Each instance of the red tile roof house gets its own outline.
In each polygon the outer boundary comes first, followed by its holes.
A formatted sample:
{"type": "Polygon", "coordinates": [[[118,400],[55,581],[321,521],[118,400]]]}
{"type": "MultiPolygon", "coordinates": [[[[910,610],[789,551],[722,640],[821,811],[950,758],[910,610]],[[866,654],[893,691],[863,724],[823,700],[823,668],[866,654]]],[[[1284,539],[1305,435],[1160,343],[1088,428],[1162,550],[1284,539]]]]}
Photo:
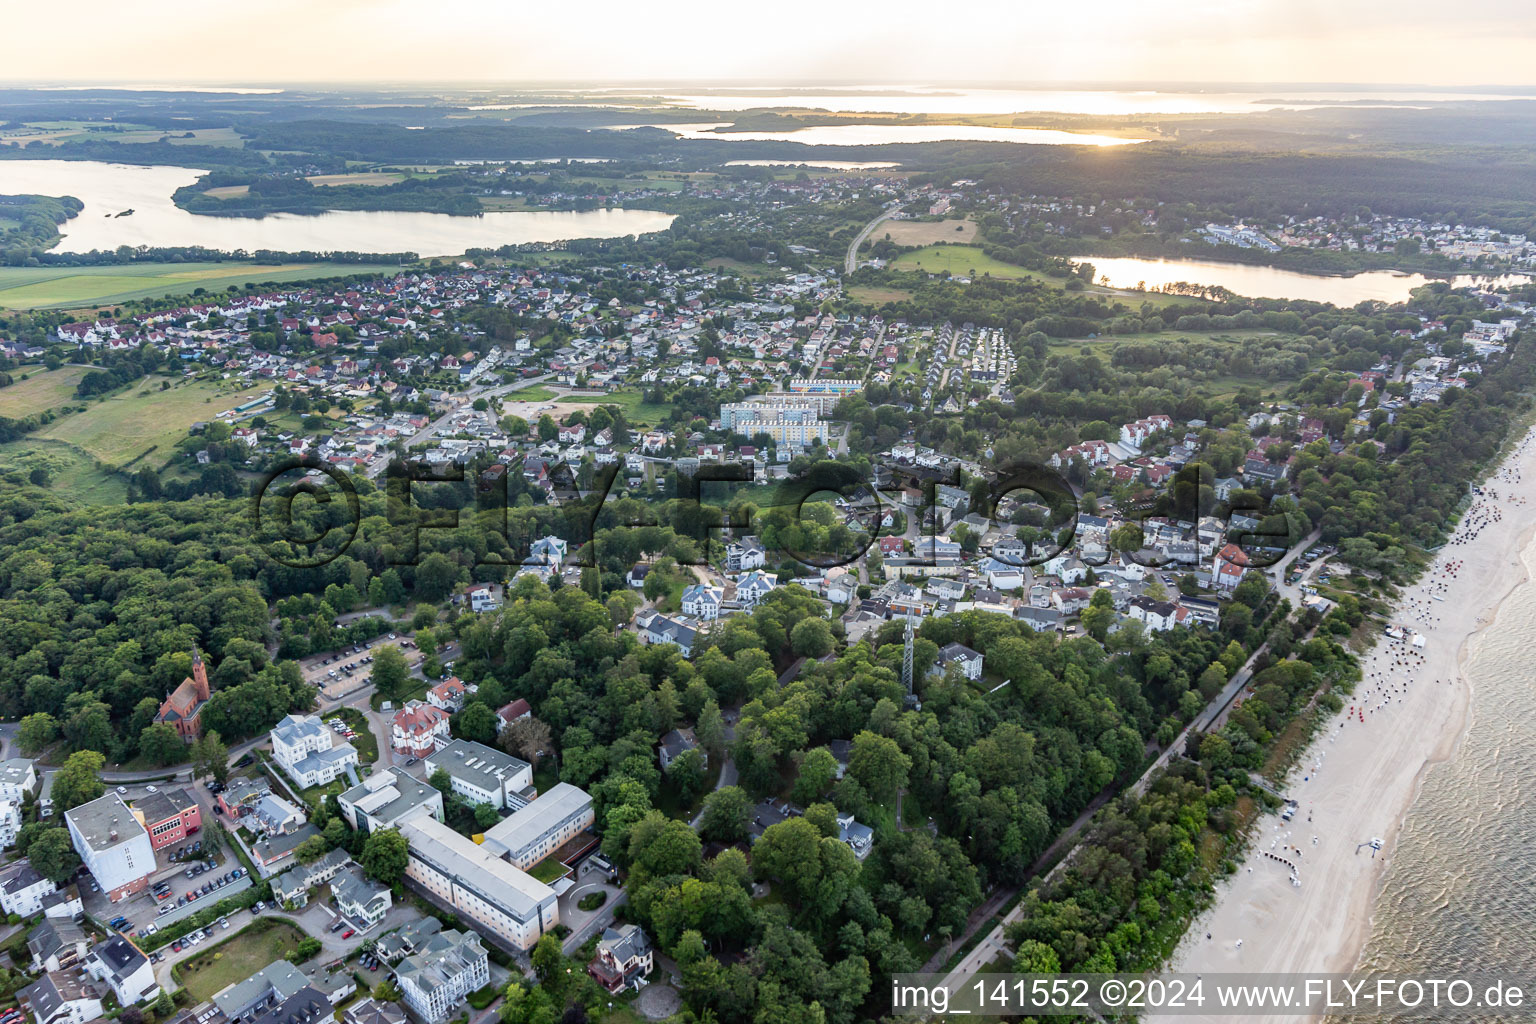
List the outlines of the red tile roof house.
{"type": "Polygon", "coordinates": [[[454,713],[462,709],[468,689],[457,677],[453,677],[430,688],[427,695],[428,702],[434,707],[454,713]]]}
{"type": "Polygon", "coordinates": [[[424,702],[412,700],[394,714],[392,725],[391,745],[395,753],[407,756],[425,757],[449,743],[450,716],[447,711],[424,702]]]}
{"type": "Polygon", "coordinates": [[[1224,590],[1234,590],[1241,582],[1249,562],[1247,554],[1237,545],[1228,543],[1214,555],[1213,574],[1217,588],[1224,590]]]}
{"type": "Polygon", "coordinates": [[[503,727],[508,726],[520,719],[531,717],[532,713],[529,703],[525,699],[519,698],[497,710],[497,714],[502,723],[503,727]]]}

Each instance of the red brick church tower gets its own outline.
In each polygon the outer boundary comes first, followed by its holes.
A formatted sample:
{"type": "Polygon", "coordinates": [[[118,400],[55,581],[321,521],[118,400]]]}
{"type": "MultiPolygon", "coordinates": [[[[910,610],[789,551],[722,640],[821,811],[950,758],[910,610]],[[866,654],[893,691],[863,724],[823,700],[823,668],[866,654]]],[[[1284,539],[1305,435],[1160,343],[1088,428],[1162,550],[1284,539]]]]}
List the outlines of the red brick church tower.
{"type": "Polygon", "coordinates": [[[192,665],[192,675],[184,680],[164,702],[154,721],[171,725],[187,744],[200,738],[202,731],[201,712],[211,693],[205,664],[198,649],[194,647],[192,665]]]}

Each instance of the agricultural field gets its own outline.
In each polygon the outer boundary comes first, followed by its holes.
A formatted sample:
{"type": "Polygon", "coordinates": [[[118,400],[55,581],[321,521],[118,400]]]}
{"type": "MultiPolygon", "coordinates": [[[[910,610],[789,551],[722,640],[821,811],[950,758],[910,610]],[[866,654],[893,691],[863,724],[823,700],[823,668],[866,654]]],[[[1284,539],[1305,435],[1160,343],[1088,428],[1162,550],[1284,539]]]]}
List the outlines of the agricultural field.
{"type": "Polygon", "coordinates": [[[199,288],[211,291],[254,284],[287,282],[337,276],[399,271],[395,265],[320,263],[261,265],[231,261],[203,263],[153,263],[82,267],[0,268],[0,309],[70,308],[110,304],[135,299],[187,295],[199,288]]]}
{"type": "Polygon", "coordinates": [[[32,370],[23,381],[20,376],[23,371],[11,371],[15,381],[12,385],[0,389],[0,415],[19,419],[67,404],[73,399],[76,386],[90,369],[82,366],[66,366],[56,370],[32,370]]]}
{"type": "Polygon", "coordinates": [[[136,383],[124,391],[91,404],[87,409],[56,420],[30,436],[37,438],[65,442],[110,467],[119,468],[151,452],[147,465],[160,466],[169,458],[175,445],[195,422],[214,420],[218,414],[265,393],[269,388],[261,387],[236,390],[220,382],[179,382],[161,391],[162,378],[153,377],[136,383]]]}
{"type": "Polygon", "coordinates": [[[848,296],[858,301],[875,305],[910,300],[913,296],[912,292],[905,289],[876,286],[850,286],[848,290],[848,296]]]}
{"type": "Polygon", "coordinates": [[[369,185],[375,186],[393,184],[405,180],[406,175],[399,173],[377,172],[361,172],[356,173],[317,175],[305,178],[314,186],[369,185]]]}
{"type": "Polygon", "coordinates": [[[193,145],[243,147],[243,137],[229,127],[177,130],[168,130],[147,125],[73,121],[40,121],[11,126],[0,132],[0,144],[23,145],[34,142],[52,145],[70,141],[102,139],[123,143],[149,143],[163,140],[174,145],[193,145]]]}
{"type": "Polygon", "coordinates": [[[45,473],[41,485],[62,496],[90,505],[119,504],[125,499],[127,488],[124,478],[103,469],[85,452],[66,443],[28,437],[18,441],[0,444],[0,472],[18,470],[28,474],[40,469],[45,473]]]}
{"type": "Polygon", "coordinates": [[[877,227],[872,236],[873,241],[887,236],[895,244],[901,246],[929,246],[944,242],[953,243],[968,243],[975,240],[977,233],[976,224],[968,219],[952,220],[937,221],[888,221],[877,227]]]}

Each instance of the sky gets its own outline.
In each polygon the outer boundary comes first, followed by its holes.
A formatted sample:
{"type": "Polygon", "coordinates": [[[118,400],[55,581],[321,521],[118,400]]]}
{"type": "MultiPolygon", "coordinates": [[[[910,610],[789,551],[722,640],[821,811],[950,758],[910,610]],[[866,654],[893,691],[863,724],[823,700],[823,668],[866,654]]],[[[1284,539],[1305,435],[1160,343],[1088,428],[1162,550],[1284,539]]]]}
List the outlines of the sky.
{"type": "Polygon", "coordinates": [[[622,0],[534,3],[523,0],[185,0],[60,0],[54,3],[0,0],[0,33],[10,40],[0,77],[13,83],[287,83],[593,82],[682,81],[721,85],[732,81],[929,83],[1154,82],[1335,82],[1464,85],[1536,84],[1536,64],[1528,58],[1536,29],[1536,5],[1527,0],[1482,0],[1456,5],[1437,0],[1098,0],[1089,4],[1034,0],[976,0],[952,5],[923,0],[674,0],[661,6],[622,0]],[[31,38],[48,45],[13,45],[31,38]]]}

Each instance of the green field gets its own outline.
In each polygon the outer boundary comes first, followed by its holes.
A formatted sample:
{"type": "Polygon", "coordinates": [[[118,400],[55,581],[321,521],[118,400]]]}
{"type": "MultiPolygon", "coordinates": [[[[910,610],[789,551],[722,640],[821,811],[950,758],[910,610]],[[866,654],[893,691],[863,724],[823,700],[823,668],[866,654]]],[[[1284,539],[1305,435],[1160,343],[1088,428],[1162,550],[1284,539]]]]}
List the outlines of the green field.
{"type": "Polygon", "coordinates": [[[0,471],[18,470],[27,473],[42,468],[47,474],[46,486],[52,491],[88,504],[120,504],[126,496],[126,483],[121,477],[100,468],[94,459],[83,451],[63,442],[27,438],[0,445],[0,471]]]}
{"type": "Polygon", "coordinates": [[[194,1002],[203,1002],[230,985],[248,978],[259,970],[284,957],[304,939],[304,934],[291,924],[267,917],[253,924],[228,941],[200,947],[197,955],[176,966],[174,974],[183,984],[194,1002]]]}
{"type": "Polygon", "coordinates": [[[619,391],[601,395],[564,395],[554,400],[559,404],[612,405],[620,407],[631,426],[658,424],[672,411],[669,403],[657,404],[645,402],[641,393],[630,391],[619,391]]]}
{"type": "Polygon", "coordinates": [[[117,468],[152,450],[155,454],[148,463],[158,467],[170,457],[174,445],[183,437],[194,422],[215,420],[216,416],[269,390],[264,387],[236,390],[217,382],[178,382],[166,390],[160,390],[161,378],[149,378],[84,410],[52,422],[32,436],[71,444],[108,466],[117,468]]]}
{"type": "Polygon", "coordinates": [[[973,270],[977,276],[991,275],[995,277],[1015,279],[1030,276],[1045,279],[1043,275],[990,258],[979,247],[959,245],[927,246],[926,248],[904,253],[889,265],[898,271],[917,271],[936,274],[948,271],[952,276],[971,277],[973,270]]]}
{"type": "Polygon", "coordinates": [[[88,267],[62,267],[0,268],[0,308],[31,309],[104,305],[135,299],[190,294],[197,288],[214,291],[251,284],[273,283],[399,270],[393,265],[323,263],[263,265],[231,261],[220,263],[153,263],[88,267]]]}
{"type": "Polygon", "coordinates": [[[87,367],[69,366],[52,371],[36,370],[29,373],[26,380],[19,379],[19,372],[12,372],[12,376],[17,378],[12,385],[0,389],[0,415],[19,419],[66,404],[74,397],[75,387],[88,371],[87,367]]]}

